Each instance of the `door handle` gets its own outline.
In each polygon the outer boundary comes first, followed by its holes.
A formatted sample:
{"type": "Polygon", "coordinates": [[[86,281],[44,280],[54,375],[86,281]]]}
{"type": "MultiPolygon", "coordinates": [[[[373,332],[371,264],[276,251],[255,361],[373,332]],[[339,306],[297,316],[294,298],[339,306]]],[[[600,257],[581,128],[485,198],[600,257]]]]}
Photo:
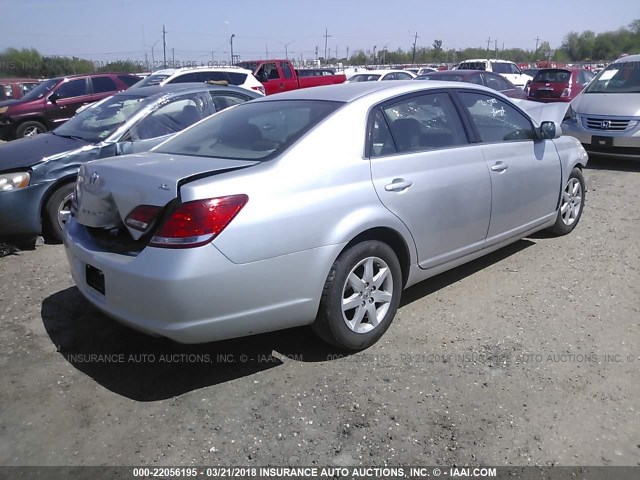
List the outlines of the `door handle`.
{"type": "Polygon", "coordinates": [[[385,185],[385,191],[392,192],[399,192],[403,191],[412,186],[413,182],[400,178],[396,178],[389,184],[385,185]]]}
{"type": "Polygon", "coordinates": [[[498,160],[491,168],[491,170],[495,172],[503,172],[507,170],[508,166],[509,165],[503,162],[499,161],[498,160]]]}

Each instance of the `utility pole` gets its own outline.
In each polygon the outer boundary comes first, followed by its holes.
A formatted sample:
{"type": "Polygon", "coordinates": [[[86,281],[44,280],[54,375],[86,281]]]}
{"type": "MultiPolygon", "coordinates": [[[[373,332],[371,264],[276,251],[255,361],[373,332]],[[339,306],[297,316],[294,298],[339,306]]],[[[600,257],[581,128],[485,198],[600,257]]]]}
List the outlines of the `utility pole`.
{"type": "Polygon", "coordinates": [[[536,43],[535,52],[533,53],[537,54],[539,42],[540,40],[539,36],[537,36],[535,40],[536,40],[536,43]]]}
{"type": "Polygon", "coordinates": [[[318,60],[318,54],[319,48],[317,45],[315,48],[315,59],[317,63],[318,60]]]}
{"type": "Polygon", "coordinates": [[[346,49],[346,56],[348,62],[349,59],[349,46],[347,46],[346,49]]]}
{"type": "Polygon", "coordinates": [[[211,53],[211,58],[212,66],[215,65],[214,52],[213,50],[211,53]]]}
{"type": "Polygon", "coordinates": [[[325,40],[324,59],[326,65],[327,59],[327,46],[328,38],[330,38],[332,36],[328,34],[328,29],[325,29],[325,34],[324,36],[325,40]]]}
{"type": "Polygon", "coordinates": [[[335,53],[335,58],[338,59],[338,47],[336,44],[335,53]]]}
{"type": "Polygon", "coordinates": [[[494,42],[495,48],[495,56],[494,58],[498,59],[498,55],[497,38],[494,42]]]}
{"type": "Polygon", "coordinates": [[[268,45],[266,42],[265,47],[266,53],[266,57],[264,58],[268,59],[270,58],[269,56],[268,45]]]}
{"type": "Polygon", "coordinates": [[[413,48],[412,59],[412,64],[416,63],[415,62],[416,45],[418,36],[417,32],[416,31],[414,38],[413,48]]]}
{"type": "Polygon", "coordinates": [[[163,32],[162,30],[163,36],[163,68],[166,68],[166,34],[165,25],[163,25],[163,32]]]}
{"type": "Polygon", "coordinates": [[[375,45],[374,44],[373,51],[373,61],[374,67],[377,64],[376,53],[377,46],[375,45]]]}
{"type": "Polygon", "coordinates": [[[489,56],[489,48],[491,40],[491,37],[489,37],[489,39],[487,41],[487,46],[486,53],[487,51],[486,55],[488,59],[489,56]]]}
{"type": "Polygon", "coordinates": [[[172,48],[172,67],[176,68],[175,67],[175,48],[172,48]]]}
{"type": "Polygon", "coordinates": [[[230,47],[231,61],[231,65],[234,65],[234,61],[233,46],[233,40],[235,36],[235,34],[232,34],[230,38],[230,47]]]}

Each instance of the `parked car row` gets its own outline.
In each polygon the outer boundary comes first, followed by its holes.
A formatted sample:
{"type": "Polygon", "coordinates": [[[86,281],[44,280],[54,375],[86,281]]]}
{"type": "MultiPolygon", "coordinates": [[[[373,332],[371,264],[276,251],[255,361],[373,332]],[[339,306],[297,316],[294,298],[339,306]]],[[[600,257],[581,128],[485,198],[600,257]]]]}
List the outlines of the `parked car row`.
{"type": "Polygon", "coordinates": [[[0,78],[0,107],[4,106],[5,102],[20,99],[28,92],[39,84],[39,80],[27,78],[8,78],[4,79],[0,78]]]}

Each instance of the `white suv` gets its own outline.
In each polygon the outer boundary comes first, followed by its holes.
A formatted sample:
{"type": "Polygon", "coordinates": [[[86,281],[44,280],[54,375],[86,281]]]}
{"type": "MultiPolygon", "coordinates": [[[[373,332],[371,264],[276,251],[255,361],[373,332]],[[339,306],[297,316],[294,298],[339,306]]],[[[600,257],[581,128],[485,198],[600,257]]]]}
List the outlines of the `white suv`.
{"type": "Polygon", "coordinates": [[[533,80],[531,76],[524,74],[516,64],[509,61],[494,59],[470,59],[462,62],[455,68],[459,70],[482,70],[496,73],[501,75],[515,85],[523,89],[527,84],[533,80]]]}
{"type": "Polygon", "coordinates": [[[238,67],[215,67],[203,66],[201,67],[191,67],[164,69],[155,71],[145,78],[131,87],[131,88],[179,83],[195,82],[200,83],[212,81],[226,81],[229,85],[233,85],[260,93],[265,94],[264,87],[254,76],[250,70],[238,67]]]}

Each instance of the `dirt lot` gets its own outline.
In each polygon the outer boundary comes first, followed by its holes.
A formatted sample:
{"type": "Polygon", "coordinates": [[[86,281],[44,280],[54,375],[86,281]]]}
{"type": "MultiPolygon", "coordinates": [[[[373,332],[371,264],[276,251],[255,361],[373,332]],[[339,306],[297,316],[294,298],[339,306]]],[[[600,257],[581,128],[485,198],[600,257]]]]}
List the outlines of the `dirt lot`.
{"type": "Polygon", "coordinates": [[[380,343],[362,353],[345,357],[318,342],[307,328],[197,346],[183,346],[138,334],[102,316],[80,297],[70,278],[62,246],[48,245],[0,259],[0,465],[263,465],[267,464],[318,465],[478,465],[640,465],[640,164],[599,161],[586,171],[589,192],[582,222],[571,236],[558,239],[539,235],[407,290],[398,316],[380,343]]]}

